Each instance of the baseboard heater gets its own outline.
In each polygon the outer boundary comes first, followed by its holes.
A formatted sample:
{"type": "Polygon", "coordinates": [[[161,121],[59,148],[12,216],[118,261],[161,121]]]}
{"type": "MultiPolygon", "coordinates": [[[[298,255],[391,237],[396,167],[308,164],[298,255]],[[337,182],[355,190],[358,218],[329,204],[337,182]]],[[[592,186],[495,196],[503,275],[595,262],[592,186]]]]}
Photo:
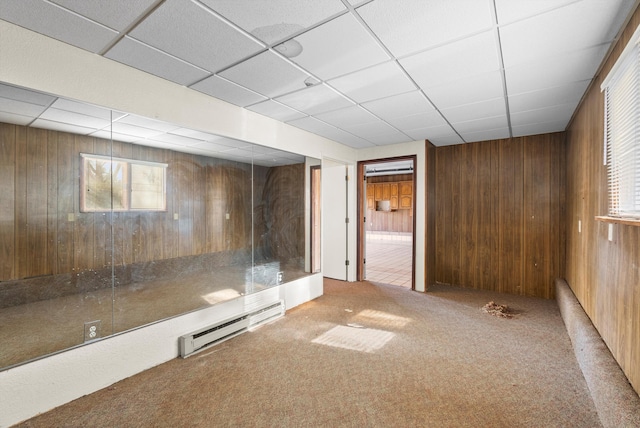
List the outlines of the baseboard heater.
{"type": "Polygon", "coordinates": [[[179,338],[179,350],[181,358],[185,358],[238,335],[250,329],[273,320],[284,315],[285,311],[284,301],[281,300],[257,309],[217,323],[213,325],[203,328],[179,338]]]}

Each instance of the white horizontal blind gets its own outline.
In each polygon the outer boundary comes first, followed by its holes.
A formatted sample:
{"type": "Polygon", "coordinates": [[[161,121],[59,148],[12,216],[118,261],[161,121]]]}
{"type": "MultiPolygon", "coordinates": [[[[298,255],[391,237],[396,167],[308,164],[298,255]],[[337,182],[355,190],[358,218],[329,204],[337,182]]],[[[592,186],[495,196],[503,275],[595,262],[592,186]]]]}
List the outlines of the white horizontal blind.
{"type": "Polygon", "coordinates": [[[606,80],[605,93],[605,145],[608,174],[609,216],[622,217],[640,218],[640,51],[637,42],[633,41],[633,47],[619,62],[606,80]]]}

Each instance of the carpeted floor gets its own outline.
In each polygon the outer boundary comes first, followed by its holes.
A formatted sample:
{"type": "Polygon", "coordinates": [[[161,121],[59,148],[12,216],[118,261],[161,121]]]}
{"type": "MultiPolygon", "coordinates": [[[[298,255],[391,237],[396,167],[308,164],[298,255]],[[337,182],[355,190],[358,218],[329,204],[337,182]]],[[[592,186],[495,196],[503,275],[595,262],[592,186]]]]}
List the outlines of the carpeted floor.
{"type": "Polygon", "coordinates": [[[26,427],[319,427],[599,427],[600,423],[555,301],[442,286],[433,287],[426,295],[400,287],[368,283],[346,283],[325,279],[325,295],[289,311],[285,317],[184,360],[176,359],[127,379],[21,424],[26,427]],[[490,301],[511,307],[517,315],[511,319],[499,318],[479,310],[490,301]]]}

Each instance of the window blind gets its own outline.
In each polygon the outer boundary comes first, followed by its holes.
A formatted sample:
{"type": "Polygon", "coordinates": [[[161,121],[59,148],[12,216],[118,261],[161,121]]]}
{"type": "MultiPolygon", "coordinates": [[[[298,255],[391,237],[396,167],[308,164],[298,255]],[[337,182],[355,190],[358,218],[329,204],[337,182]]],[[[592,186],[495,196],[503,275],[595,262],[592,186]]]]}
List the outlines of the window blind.
{"type": "Polygon", "coordinates": [[[631,40],[629,48],[624,51],[603,85],[605,104],[605,161],[607,165],[608,183],[609,215],[616,217],[640,218],[640,49],[636,40],[631,40]]]}

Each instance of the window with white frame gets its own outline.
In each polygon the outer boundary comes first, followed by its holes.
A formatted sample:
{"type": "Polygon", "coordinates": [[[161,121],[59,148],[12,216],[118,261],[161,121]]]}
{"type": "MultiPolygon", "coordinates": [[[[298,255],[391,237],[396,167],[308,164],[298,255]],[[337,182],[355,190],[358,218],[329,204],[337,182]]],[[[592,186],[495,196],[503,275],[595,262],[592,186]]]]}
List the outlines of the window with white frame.
{"type": "Polygon", "coordinates": [[[639,44],[640,26],[600,87],[604,91],[605,105],[604,160],[607,166],[608,180],[609,216],[616,217],[640,219],[640,48],[639,44]]]}
{"type": "Polygon", "coordinates": [[[166,172],[167,164],[126,159],[90,154],[81,154],[82,162],[81,187],[81,212],[126,211],[166,211],[166,172]]]}

